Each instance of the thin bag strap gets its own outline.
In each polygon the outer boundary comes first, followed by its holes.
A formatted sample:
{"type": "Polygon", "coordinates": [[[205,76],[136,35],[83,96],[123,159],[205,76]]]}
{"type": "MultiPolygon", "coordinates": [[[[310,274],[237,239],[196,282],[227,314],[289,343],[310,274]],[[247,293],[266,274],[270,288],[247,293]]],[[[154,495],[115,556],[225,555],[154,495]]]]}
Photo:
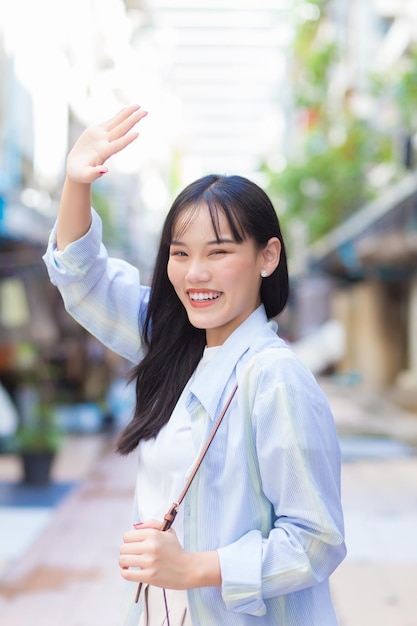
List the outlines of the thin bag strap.
{"type": "MultiPolygon", "coordinates": [[[[237,390],[238,385],[236,384],[222,410],[204,447],[199,456],[183,490],[180,495],[177,501],[172,504],[170,508],[164,516],[164,521],[160,529],[161,531],[165,531],[169,530],[176,517],[178,510],[178,508],[184,499],[199,468],[210,446],[221,423],[228,409],[237,390]]],[[[138,590],[136,595],[135,602],[137,603],[139,598],[142,586],[142,583],[139,583],[138,590]]]]}
{"type": "Polygon", "coordinates": [[[182,502],[191,485],[192,482],[204,458],[210,446],[221,423],[225,414],[226,413],[237,390],[238,385],[236,384],[223,409],[215,424],[211,433],[206,443],[197,460],[193,470],[189,477],[187,482],[176,503],[177,508],[182,502]]]}

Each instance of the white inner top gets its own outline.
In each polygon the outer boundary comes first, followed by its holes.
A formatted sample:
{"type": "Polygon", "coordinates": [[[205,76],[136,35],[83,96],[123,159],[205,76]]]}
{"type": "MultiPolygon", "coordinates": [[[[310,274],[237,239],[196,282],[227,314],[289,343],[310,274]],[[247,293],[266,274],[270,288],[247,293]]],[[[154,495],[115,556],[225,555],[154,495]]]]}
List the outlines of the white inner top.
{"type": "MultiPolygon", "coordinates": [[[[203,355],[195,371],[186,385],[175,407],[170,419],[154,439],[140,442],[138,449],[139,456],[136,489],[137,507],[139,519],[134,521],[146,521],[150,519],[155,519],[162,522],[164,515],[172,504],[177,500],[186,483],[187,477],[194,465],[201,443],[197,446],[192,436],[190,415],[185,406],[191,383],[201,372],[220,347],[216,346],[209,348],[205,348],[203,355]]],[[[173,526],[181,543],[183,543],[183,506],[180,506],[173,526]]]]}

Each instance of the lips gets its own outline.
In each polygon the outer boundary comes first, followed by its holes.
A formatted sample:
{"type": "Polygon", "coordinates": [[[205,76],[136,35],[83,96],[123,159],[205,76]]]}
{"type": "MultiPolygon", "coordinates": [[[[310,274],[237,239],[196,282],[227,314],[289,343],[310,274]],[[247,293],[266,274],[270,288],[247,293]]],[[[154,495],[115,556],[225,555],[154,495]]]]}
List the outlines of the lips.
{"type": "Polygon", "coordinates": [[[188,292],[188,295],[190,299],[194,302],[199,303],[209,302],[215,300],[221,296],[223,294],[220,292],[188,292]]]}

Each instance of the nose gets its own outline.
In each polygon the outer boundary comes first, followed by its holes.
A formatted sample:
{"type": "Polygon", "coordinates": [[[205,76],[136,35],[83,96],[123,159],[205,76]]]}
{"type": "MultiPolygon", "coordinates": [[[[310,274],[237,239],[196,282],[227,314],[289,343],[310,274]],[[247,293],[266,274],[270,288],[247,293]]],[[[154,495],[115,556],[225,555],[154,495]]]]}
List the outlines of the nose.
{"type": "Polygon", "coordinates": [[[211,276],[210,272],[203,260],[195,258],[190,260],[186,274],[186,279],[192,284],[197,284],[202,282],[206,282],[210,280],[211,276]]]}

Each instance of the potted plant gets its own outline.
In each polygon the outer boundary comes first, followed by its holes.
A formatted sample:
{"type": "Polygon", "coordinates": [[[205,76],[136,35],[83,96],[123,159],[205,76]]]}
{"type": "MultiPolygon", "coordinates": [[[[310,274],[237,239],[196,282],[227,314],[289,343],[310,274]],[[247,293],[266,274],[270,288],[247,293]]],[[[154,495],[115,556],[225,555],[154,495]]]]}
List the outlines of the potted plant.
{"type": "Polygon", "coordinates": [[[62,435],[55,422],[54,413],[50,405],[40,402],[34,409],[31,415],[20,427],[17,432],[16,439],[16,450],[20,457],[22,462],[23,474],[23,483],[31,485],[44,485],[50,483],[52,465],[55,457],[61,445],[62,435]]]}

